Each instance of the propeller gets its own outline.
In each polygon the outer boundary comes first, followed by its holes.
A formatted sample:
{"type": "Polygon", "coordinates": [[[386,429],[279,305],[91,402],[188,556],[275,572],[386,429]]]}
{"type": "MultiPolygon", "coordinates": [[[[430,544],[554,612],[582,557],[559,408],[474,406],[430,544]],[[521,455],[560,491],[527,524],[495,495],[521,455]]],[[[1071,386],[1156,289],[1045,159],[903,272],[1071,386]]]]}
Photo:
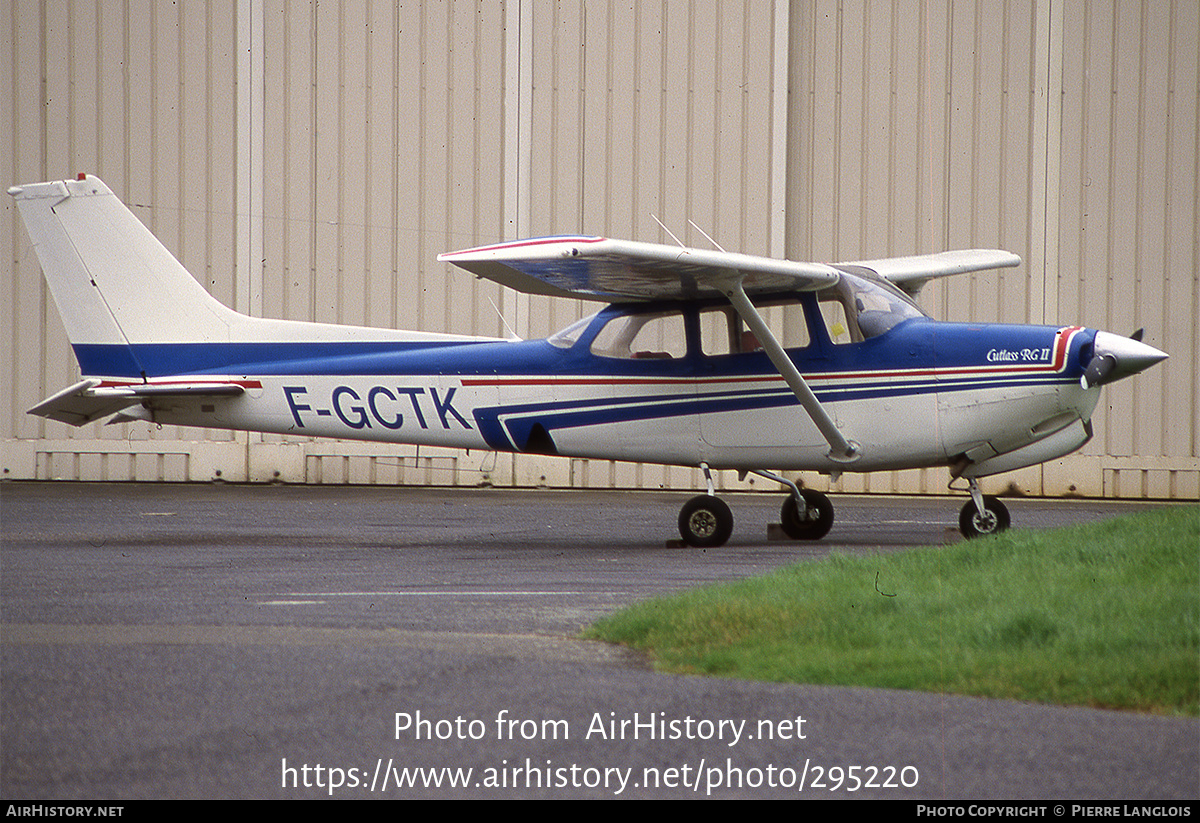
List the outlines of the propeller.
{"type": "Polygon", "coordinates": [[[1087,389],[1107,384],[1141,371],[1168,358],[1167,354],[1143,342],[1144,329],[1139,329],[1127,337],[1101,331],[1096,332],[1093,347],[1093,356],[1080,380],[1082,388],[1087,389]]]}

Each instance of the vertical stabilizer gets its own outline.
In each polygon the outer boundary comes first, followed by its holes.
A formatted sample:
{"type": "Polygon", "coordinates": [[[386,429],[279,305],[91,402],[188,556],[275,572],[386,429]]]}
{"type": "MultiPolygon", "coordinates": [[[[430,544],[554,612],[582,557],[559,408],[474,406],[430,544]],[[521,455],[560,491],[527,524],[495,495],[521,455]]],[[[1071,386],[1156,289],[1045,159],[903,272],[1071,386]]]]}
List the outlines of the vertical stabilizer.
{"type": "Polygon", "coordinates": [[[33,184],[11,189],[72,344],[134,344],[144,342],[213,342],[229,340],[229,329],[239,316],[211,296],[100,179],[81,175],[81,179],[33,184]]]}
{"type": "Polygon", "coordinates": [[[339,344],[373,342],[424,344],[466,343],[484,339],[445,334],[252,317],[235,312],[211,296],[139,219],[97,177],[81,175],[79,179],[31,184],[11,188],[73,348],[84,375],[152,377],[187,371],[242,370],[240,364],[296,357],[296,344],[339,344]]]}

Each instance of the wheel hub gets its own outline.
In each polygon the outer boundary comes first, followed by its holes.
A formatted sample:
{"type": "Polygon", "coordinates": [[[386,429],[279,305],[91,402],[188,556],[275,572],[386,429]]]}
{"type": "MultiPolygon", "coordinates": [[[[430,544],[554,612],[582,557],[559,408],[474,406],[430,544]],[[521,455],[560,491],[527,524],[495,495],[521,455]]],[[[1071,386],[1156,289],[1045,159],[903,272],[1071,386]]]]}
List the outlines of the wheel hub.
{"type": "Polygon", "coordinates": [[[974,525],[980,532],[985,534],[993,532],[996,528],[998,523],[998,519],[995,513],[989,510],[980,513],[976,513],[974,517],[974,525]]]}
{"type": "Polygon", "coordinates": [[[689,519],[689,525],[691,529],[696,535],[704,537],[709,537],[715,532],[717,525],[717,521],[715,517],[711,512],[704,510],[700,510],[693,513],[689,519]]]}

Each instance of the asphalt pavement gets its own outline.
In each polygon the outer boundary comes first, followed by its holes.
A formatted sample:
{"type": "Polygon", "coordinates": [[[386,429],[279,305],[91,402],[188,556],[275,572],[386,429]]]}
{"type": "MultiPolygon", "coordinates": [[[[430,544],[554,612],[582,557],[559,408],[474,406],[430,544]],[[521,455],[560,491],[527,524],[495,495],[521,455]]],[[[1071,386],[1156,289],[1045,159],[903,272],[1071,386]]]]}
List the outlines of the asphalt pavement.
{"type": "MultiPolygon", "coordinates": [[[[781,495],[732,495],[735,536],[718,550],[669,545],[684,493],[10,482],[0,484],[0,792],[5,799],[271,798],[720,797],[1093,800],[1186,799],[1200,797],[1200,725],[1197,720],[906,692],[757,683],[660,674],[632,651],[576,639],[583,626],[629,603],[682,588],[760,574],[839,551],[870,554],[957,541],[958,498],[834,497],[838,520],[828,538],[812,545],[772,539],[766,527],[777,520],[781,495]]],[[[1102,520],[1147,503],[1008,500],[1015,528],[1102,520]]]]}

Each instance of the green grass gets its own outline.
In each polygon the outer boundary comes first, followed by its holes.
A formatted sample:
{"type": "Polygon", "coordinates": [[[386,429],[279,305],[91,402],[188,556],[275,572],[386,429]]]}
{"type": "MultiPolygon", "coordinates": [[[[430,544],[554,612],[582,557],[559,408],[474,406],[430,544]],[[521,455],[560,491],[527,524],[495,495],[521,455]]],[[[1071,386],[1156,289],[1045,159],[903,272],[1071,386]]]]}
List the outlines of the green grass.
{"type": "Polygon", "coordinates": [[[1097,524],[1046,531],[1019,531],[949,546],[873,556],[834,555],[823,561],[798,564],[764,577],[694,590],[637,605],[594,624],[585,636],[644,649],[661,670],[757,680],[906,689],[1195,716],[1200,708],[1200,507],[1166,507],[1097,524]]]}

